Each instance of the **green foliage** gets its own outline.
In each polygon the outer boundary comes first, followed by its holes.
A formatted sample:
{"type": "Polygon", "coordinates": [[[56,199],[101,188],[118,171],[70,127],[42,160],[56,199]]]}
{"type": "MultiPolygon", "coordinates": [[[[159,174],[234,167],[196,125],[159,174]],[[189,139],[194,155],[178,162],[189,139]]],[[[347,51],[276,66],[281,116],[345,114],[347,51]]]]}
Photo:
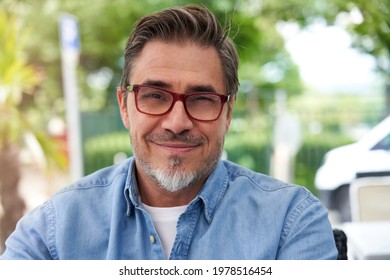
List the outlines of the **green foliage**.
{"type": "Polygon", "coordinates": [[[41,81],[40,73],[38,69],[30,64],[25,53],[25,48],[29,38],[23,21],[18,20],[12,13],[8,13],[0,9],[0,151],[8,145],[16,145],[20,147],[26,147],[26,136],[37,144],[43,153],[47,152],[47,160],[64,168],[65,162],[64,154],[57,154],[56,144],[45,132],[45,128],[40,123],[40,111],[34,102],[37,87],[41,81]]]}
{"type": "Polygon", "coordinates": [[[1,50],[0,55],[0,79],[2,87],[7,87],[7,89],[3,89],[2,94],[4,94],[2,101],[9,100],[10,103],[19,104],[21,99],[22,90],[26,91],[37,84],[37,76],[33,68],[27,64],[27,58],[24,50],[27,39],[27,34],[25,30],[22,30],[21,22],[19,22],[15,16],[9,15],[4,11],[0,9],[0,46],[1,50]]]}
{"type": "Polygon", "coordinates": [[[370,1],[360,0],[332,0],[327,2],[328,7],[332,12],[323,13],[323,17],[330,23],[337,23],[343,25],[352,35],[353,43],[353,47],[365,53],[372,55],[376,60],[377,64],[377,69],[385,76],[388,84],[390,80],[390,66],[389,62],[390,58],[390,2],[387,0],[374,0],[370,1]]]}
{"type": "Polygon", "coordinates": [[[89,174],[99,169],[113,164],[115,155],[119,153],[125,153],[128,157],[132,155],[131,147],[128,133],[126,131],[122,132],[116,132],[112,133],[91,138],[84,143],[84,173],[89,174]]]}
{"type": "Polygon", "coordinates": [[[390,72],[389,62],[390,56],[390,4],[388,0],[374,0],[370,1],[362,0],[329,0],[325,1],[321,0],[301,0],[281,1],[265,0],[263,7],[263,12],[271,17],[286,21],[293,21],[298,23],[303,27],[308,25],[319,19],[323,19],[330,24],[337,24],[346,28],[353,36],[353,45],[357,48],[364,52],[372,55],[376,58],[379,70],[388,75],[390,72]]]}
{"type": "Polygon", "coordinates": [[[225,152],[226,150],[228,160],[232,161],[258,172],[265,173],[269,173],[270,164],[269,163],[272,151],[272,144],[271,137],[272,133],[270,130],[270,126],[265,116],[261,117],[257,117],[251,120],[247,117],[243,118],[237,118],[233,119],[229,133],[226,135],[225,144],[225,152]]]}
{"type": "Polygon", "coordinates": [[[19,110],[23,100],[23,94],[32,94],[34,86],[38,83],[38,79],[37,74],[34,68],[28,64],[24,52],[26,33],[22,30],[14,16],[6,14],[4,11],[0,10],[0,121],[0,150],[4,144],[14,142],[19,142],[24,129],[30,129],[30,124],[28,120],[19,110]]]}

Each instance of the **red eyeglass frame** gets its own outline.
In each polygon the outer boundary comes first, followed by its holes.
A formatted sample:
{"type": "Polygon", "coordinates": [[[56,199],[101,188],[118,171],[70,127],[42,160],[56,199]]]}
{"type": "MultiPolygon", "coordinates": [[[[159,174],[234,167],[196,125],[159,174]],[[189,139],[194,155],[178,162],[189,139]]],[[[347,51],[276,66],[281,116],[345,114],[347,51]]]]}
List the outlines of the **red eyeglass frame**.
{"type": "Polygon", "coordinates": [[[192,119],[199,121],[205,122],[209,122],[217,120],[220,116],[222,112],[224,104],[230,100],[230,95],[226,95],[220,94],[213,92],[203,92],[188,94],[181,94],[164,89],[159,87],[148,85],[143,85],[136,84],[126,87],[128,91],[134,92],[135,101],[136,105],[137,111],[144,114],[154,116],[161,116],[169,113],[172,109],[177,101],[182,101],[185,110],[188,116],[192,119]],[[147,113],[141,110],[138,105],[138,98],[137,98],[139,90],[144,87],[156,89],[170,94],[173,98],[172,103],[166,112],[157,114],[147,113]],[[198,95],[203,95],[208,94],[219,97],[221,101],[220,111],[216,117],[210,120],[204,120],[193,117],[189,112],[187,108],[186,102],[185,102],[187,98],[192,97],[198,95]]]}

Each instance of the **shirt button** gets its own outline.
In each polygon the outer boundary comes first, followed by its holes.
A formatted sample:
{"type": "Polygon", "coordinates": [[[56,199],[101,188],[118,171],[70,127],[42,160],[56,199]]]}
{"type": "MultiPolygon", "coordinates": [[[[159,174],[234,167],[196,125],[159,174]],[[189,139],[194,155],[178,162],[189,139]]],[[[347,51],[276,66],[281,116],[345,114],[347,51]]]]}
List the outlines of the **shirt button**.
{"type": "Polygon", "coordinates": [[[152,235],[150,235],[150,241],[151,243],[155,243],[156,241],[155,237],[152,235]]]}

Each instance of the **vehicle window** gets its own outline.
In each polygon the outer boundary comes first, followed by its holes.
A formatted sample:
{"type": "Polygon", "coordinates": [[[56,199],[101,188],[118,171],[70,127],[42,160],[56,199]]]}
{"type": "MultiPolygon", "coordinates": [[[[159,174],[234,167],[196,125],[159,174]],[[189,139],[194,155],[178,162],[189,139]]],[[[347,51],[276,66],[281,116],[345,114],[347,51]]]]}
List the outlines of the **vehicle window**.
{"type": "Polygon", "coordinates": [[[385,137],[372,148],[371,150],[390,150],[390,135],[388,135],[385,137]]]}

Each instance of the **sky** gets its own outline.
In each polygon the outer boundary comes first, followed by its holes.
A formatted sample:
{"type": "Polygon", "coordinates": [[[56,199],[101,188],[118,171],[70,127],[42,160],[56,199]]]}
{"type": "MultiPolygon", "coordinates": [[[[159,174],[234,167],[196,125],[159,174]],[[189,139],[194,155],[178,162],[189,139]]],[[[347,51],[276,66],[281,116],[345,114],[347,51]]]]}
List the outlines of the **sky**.
{"type": "Polygon", "coordinates": [[[299,67],[302,78],[307,85],[324,93],[334,93],[343,92],[365,94],[369,94],[378,89],[379,77],[374,71],[375,65],[374,57],[361,53],[351,47],[352,40],[349,34],[342,28],[338,26],[326,26],[320,22],[301,30],[296,25],[285,25],[279,28],[280,31],[286,40],[286,48],[290,53],[294,61],[299,67]]]}

